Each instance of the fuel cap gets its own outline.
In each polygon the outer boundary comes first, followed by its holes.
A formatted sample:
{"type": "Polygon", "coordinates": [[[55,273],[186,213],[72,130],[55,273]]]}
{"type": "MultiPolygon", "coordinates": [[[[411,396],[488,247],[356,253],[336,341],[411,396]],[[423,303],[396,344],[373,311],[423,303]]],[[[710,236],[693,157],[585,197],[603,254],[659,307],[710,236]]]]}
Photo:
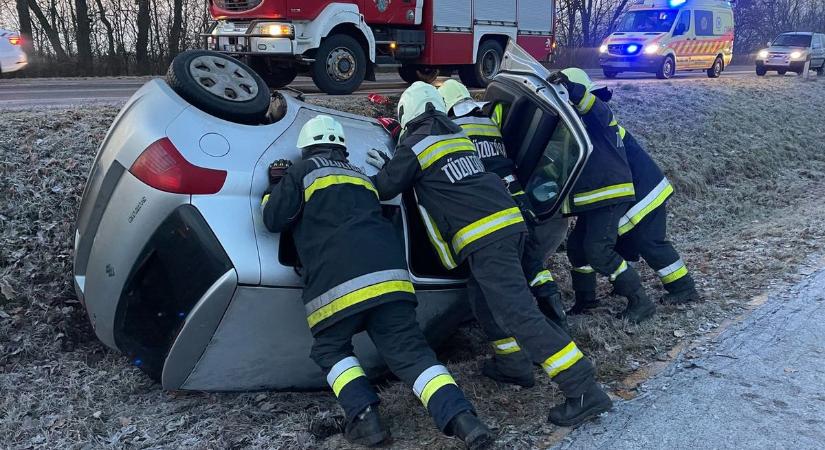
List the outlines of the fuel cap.
{"type": "Polygon", "coordinates": [[[226,155],[230,149],[230,145],[226,138],[219,134],[215,133],[207,133],[201,137],[199,144],[202,151],[208,155],[215,157],[221,157],[226,155]]]}

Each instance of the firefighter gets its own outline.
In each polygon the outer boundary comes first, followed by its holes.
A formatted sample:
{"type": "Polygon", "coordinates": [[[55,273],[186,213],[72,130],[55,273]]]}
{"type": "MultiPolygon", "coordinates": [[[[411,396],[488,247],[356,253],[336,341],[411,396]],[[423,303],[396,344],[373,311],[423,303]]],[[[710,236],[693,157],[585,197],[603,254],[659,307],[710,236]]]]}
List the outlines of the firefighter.
{"type": "Polygon", "coordinates": [[[374,447],[388,440],[389,434],[378,413],[379,399],[353,353],[352,336],[365,329],[393,373],[410,386],[428,411],[441,431],[459,437],[471,449],[487,448],[492,442],[491,432],[476,416],[473,408],[446,368],[438,362],[419,327],[415,315],[416,299],[408,271],[402,246],[390,222],[383,217],[377,191],[372,182],[360,169],[348,163],[345,136],[341,125],[330,116],[318,115],[303,126],[298,137],[298,146],[302,151],[302,160],[293,165],[281,159],[270,168],[271,190],[262,200],[264,222],[271,232],[291,232],[302,265],[305,285],[303,296],[309,326],[314,337],[311,357],[322,369],[346,416],[345,437],[352,443],[374,447]]]}
{"type": "Polygon", "coordinates": [[[516,169],[515,163],[509,158],[500,129],[502,124],[503,107],[502,103],[479,103],[474,100],[466,87],[458,81],[450,79],[444,82],[438,90],[445,102],[449,117],[464,131],[473,143],[486,171],[493,172],[501,178],[507,190],[521,211],[530,232],[522,259],[522,266],[540,310],[549,318],[569,333],[566,317],[558,287],[550,271],[544,264],[545,253],[542,246],[536,242],[535,228],[538,222],[529,199],[515,173],[516,169]]]}
{"type": "Polygon", "coordinates": [[[519,358],[528,365],[515,372],[515,365],[496,363],[496,357],[520,352],[522,345],[534,362],[540,365],[565,394],[567,401],[550,409],[549,421],[562,426],[575,425],[609,409],[613,402],[594,380],[594,367],[561,328],[545,319],[533,300],[521,266],[521,255],[527,231],[522,214],[496,174],[485,171],[473,144],[459,127],[447,117],[444,100],[433,86],[417,81],[402,94],[398,107],[399,121],[403,129],[400,141],[391,159],[377,151],[370,151],[367,162],[380,169],[373,179],[381,199],[390,199],[413,187],[425,228],[443,264],[450,270],[466,260],[471,273],[468,288],[471,304],[482,327],[494,343],[496,356],[484,366],[494,369],[492,377],[500,381],[528,385],[533,385],[532,369],[527,358],[519,358]]]}
{"type": "Polygon", "coordinates": [[[637,324],[655,314],[655,305],[647,295],[637,272],[616,250],[619,220],[636,201],[634,185],[624,146],[618,132],[618,127],[608,106],[589,91],[589,78],[581,69],[570,68],[550,75],[550,82],[564,85],[568,91],[569,99],[582,118],[593,146],[593,150],[582,172],[562,207],[562,214],[576,216],[576,224],[568,238],[567,253],[572,267],[571,277],[576,299],[575,304],[568,314],[578,314],[596,302],[596,272],[606,275],[612,283],[616,294],[626,297],[628,301],[626,308],[618,316],[637,324]]]}
{"type": "MultiPolygon", "coordinates": [[[[692,278],[684,262],[667,237],[666,210],[666,202],[673,192],[673,187],[656,163],[629,131],[617,124],[619,133],[624,143],[629,164],[633,177],[634,188],[639,201],[630,208],[619,220],[617,251],[627,259],[638,261],[640,255],[658,275],[667,293],[660,301],[666,304],[680,304],[700,299],[692,278]]],[[[613,93],[605,87],[600,87],[590,82],[588,86],[590,91],[604,102],[609,102],[613,93]]],[[[583,79],[582,84],[589,82],[583,79]]]]}

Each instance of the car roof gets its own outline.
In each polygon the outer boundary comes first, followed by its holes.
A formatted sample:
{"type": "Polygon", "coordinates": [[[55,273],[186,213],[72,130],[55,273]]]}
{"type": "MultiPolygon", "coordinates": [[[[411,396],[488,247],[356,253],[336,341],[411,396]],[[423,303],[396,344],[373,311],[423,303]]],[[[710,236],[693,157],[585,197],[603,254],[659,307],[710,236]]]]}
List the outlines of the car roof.
{"type": "Polygon", "coordinates": [[[779,34],[782,35],[801,35],[810,36],[814,34],[820,34],[822,33],[804,32],[786,32],[784,33],[779,34]]]}

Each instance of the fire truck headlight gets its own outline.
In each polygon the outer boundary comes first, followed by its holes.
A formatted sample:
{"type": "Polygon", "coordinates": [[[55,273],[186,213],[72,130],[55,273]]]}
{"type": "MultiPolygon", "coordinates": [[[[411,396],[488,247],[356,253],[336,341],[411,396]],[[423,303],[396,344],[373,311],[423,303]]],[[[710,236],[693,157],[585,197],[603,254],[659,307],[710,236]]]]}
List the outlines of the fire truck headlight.
{"type": "Polygon", "coordinates": [[[768,57],[769,55],[769,54],[768,50],[763,50],[765,49],[758,51],[758,58],[762,58],[763,59],[768,57]]]}
{"type": "Polygon", "coordinates": [[[263,34],[275,37],[291,37],[295,34],[292,25],[286,24],[265,24],[261,26],[261,34],[263,34]]]}
{"type": "Polygon", "coordinates": [[[803,55],[803,53],[799,51],[794,51],[790,53],[790,57],[793,59],[798,59],[802,57],[803,55]]]}
{"type": "Polygon", "coordinates": [[[646,46],[645,45],[644,52],[646,54],[655,54],[659,51],[660,47],[660,44],[656,43],[658,44],[650,44],[646,46]]]}
{"type": "Polygon", "coordinates": [[[607,53],[608,49],[608,46],[606,45],[601,45],[599,49],[599,52],[602,53],[607,53]]]}

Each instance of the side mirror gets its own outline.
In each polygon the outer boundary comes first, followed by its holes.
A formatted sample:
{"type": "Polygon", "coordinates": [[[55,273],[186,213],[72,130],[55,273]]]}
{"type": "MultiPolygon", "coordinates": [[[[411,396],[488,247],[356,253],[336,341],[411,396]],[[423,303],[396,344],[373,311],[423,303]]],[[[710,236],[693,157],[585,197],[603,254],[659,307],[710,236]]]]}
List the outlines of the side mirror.
{"type": "Polygon", "coordinates": [[[767,46],[770,47],[772,46],[772,42],[771,41],[767,41],[767,46]]]}

